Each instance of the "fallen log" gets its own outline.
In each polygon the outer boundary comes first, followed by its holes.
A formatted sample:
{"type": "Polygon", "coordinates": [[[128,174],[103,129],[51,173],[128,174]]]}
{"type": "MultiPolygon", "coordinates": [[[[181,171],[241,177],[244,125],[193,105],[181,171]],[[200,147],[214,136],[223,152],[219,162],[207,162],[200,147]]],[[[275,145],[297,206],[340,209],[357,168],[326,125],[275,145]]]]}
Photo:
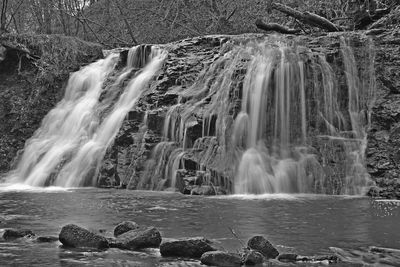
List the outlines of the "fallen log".
{"type": "Polygon", "coordinates": [[[271,3],[271,8],[275,9],[285,14],[295,18],[304,23],[313,26],[332,32],[342,31],[341,27],[333,23],[327,19],[318,15],[314,13],[308,12],[301,12],[285,5],[277,3],[271,3]]]}
{"type": "Polygon", "coordinates": [[[296,34],[300,32],[302,30],[298,29],[292,29],[276,23],[266,23],[261,19],[257,19],[255,23],[257,27],[258,28],[267,31],[273,31],[285,34],[296,34]]]}

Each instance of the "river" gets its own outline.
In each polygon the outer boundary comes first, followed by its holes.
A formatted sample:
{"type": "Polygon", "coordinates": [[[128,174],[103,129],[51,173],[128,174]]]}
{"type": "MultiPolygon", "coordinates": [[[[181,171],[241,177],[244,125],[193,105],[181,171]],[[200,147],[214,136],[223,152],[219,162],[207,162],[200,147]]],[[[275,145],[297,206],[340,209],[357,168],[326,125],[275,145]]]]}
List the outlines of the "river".
{"type": "MultiPolygon", "coordinates": [[[[241,250],[239,238],[246,242],[252,235],[264,235],[282,252],[294,252],[304,255],[329,254],[329,247],[337,247],[347,250],[366,249],[370,246],[380,246],[400,249],[400,202],[386,201],[377,201],[362,197],[331,196],[321,195],[286,195],[282,194],[211,197],[187,196],[176,193],[143,191],[111,190],[92,188],[66,189],[53,187],[38,189],[28,187],[22,188],[14,187],[0,188],[0,228],[26,228],[31,230],[37,235],[51,235],[58,236],[62,226],[69,223],[74,223],[107,236],[112,236],[113,229],[120,221],[131,220],[141,225],[157,226],[164,238],[204,236],[215,241],[218,246],[231,251],[241,250]],[[233,235],[230,229],[234,231],[238,238],[233,235]]],[[[135,252],[112,249],[105,251],[75,250],[63,248],[60,243],[37,243],[32,239],[25,238],[13,241],[0,241],[0,266],[178,266],[199,266],[199,261],[184,261],[161,257],[157,249],[153,249],[135,252]]]]}

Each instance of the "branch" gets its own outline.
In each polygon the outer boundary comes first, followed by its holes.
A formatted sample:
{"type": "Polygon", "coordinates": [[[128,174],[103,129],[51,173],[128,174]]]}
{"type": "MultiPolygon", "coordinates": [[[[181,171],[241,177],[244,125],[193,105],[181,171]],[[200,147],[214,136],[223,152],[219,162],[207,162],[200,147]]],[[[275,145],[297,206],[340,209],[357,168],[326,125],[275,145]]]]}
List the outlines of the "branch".
{"type": "Polygon", "coordinates": [[[129,24],[123,11],[120,5],[119,0],[114,0],[115,4],[116,4],[122,18],[128,31],[128,32],[131,37],[132,41],[136,46],[138,43],[135,37],[132,29],[129,24]]]}
{"type": "Polygon", "coordinates": [[[234,15],[237,10],[237,6],[236,6],[233,11],[232,11],[230,15],[229,14],[226,19],[228,22],[230,18],[234,15]]]}
{"type": "Polygon", "coordinates": [[[263,21],[261,20],[263,19],[257,19],[255,23],[257,27],[258,28],[267,31],[274,31],[285,34],[296,34],[300,32],[302,30],[288,28],[282,25],[275,23],[268,23],[268,24],[263,21]]]}

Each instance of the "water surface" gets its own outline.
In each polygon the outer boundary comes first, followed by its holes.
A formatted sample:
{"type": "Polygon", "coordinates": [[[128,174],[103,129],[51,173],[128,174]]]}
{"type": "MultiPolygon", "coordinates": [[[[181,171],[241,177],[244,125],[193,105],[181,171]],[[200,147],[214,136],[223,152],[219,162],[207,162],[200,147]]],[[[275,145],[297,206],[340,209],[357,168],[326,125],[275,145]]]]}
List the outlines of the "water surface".
{"type": "MultiPolygon", "coordinates": [[[[142,225],[152,225],[157,227],[164,238],[204,236],[215,241],[226,250],[240,250],[241,246],[240,241],[232,235],[230,228],[234,230],[238,237],[245,241],[253,235],[265,235],[282,252],[294,252],[304,255],[329,253],[329,247],[338,247],[346,250],[365,249],[371,246],[380,246],[400,249],[400,202],[374,201],[367,198],[337,196],[297,195],[277,195],[210,197],[185,196],[177,193],[92,189],[68,189],[52,188],[39,190],[27,188],[20,190],[16,188],[1,188],[0,193],[0,228],[14,227],[31,229],[38,235],[58,235],[63,225],[73,223],[110,236],[115,225],[124,220],[132,220],[142,225]]],[[[179,261],[161,258],[157,249],[134,252],[111,249],[104,252],[81,250],[71,250],[60,247],[60,243],[36,243],[28,238],[10,242],[0,241],[0,266],[177,266],[196,266],[200,263],[193,261],[179,261]]]]}

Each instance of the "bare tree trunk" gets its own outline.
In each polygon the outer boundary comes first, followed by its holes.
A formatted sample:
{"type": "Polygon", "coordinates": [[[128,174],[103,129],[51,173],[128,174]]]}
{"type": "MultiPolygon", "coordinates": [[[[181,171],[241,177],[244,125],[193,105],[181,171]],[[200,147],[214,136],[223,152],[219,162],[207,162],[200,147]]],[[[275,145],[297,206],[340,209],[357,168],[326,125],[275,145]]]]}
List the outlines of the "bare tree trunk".
{"type": "Polygon", "coordinates": [[[62,9],[63,9],[63,5],[62,0],[58,0],[57,4],[58,12],[60,18],[61,26],[62,24],[63,33],[66,35],[68,35],[67,27],[65,19],[65,15],[62,9]]]}
{"type": "Polygon", "coordinates": [[[7,31],[6,27],[7,19],[7,12],[8,0],[2,0],[2,5],[0,17],[0,33],[6,32],[7,31]]]}
{"type": "Polygon", "coordinates": [[[52,32],[52,1],[50,0],[41,0],[40,3],[41,10],[43,15],[43,23],[44,21],[43,27],[43,31],[47,34],[51,34],[52,32]]]}
{"type": "Polygon", "coordinates": [[[122,16],[124,22],[130,36],[132,40],[133,44],[138,44],[138,43],[135,37],[132,29],[129,24],[128,20],[127,20],[125,15],[120,5],[119,0],[114,0],[119,11],[121,16],[122,16]]]}

